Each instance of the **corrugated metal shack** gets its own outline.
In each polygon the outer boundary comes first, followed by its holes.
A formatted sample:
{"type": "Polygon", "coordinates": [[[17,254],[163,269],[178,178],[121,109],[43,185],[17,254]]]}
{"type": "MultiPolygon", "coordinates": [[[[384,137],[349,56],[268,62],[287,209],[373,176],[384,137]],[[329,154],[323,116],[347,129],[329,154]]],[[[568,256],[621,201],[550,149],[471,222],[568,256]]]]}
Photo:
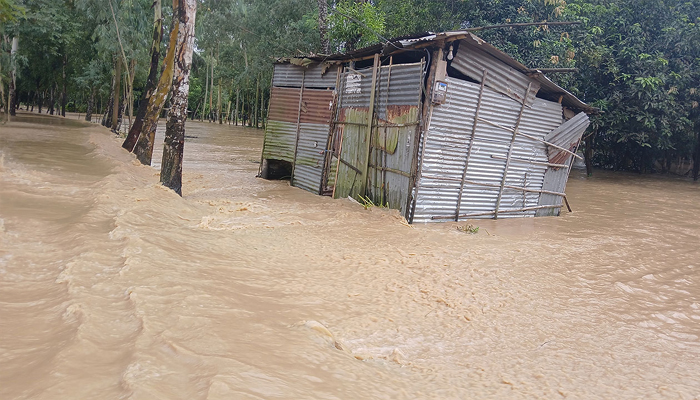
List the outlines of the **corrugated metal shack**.
{"type": "Polygon", "coordinates": [[[341,55],[282,59],[275,64],[269,116],[261,164],[261,176],[269,179],[289,177],[293,185],[317,194],[368,199],[377,204],[400,210],[409,222],[421,222],[489,218],[559,215],[565,195],[566,182],[582,135],[589,124],[588,115],[597,111],[549,80],[539,71],[528,68],[468,31],[457,31],[406,37],[341,55]]]}

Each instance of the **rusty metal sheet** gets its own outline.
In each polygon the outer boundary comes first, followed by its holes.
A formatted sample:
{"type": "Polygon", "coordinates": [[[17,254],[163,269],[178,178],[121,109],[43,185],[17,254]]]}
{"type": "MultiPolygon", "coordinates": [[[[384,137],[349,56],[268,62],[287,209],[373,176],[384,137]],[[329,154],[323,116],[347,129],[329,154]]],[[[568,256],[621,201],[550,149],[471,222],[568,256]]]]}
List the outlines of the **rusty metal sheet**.
{"type": "Polygon", "coordinates": [[[281,122],[296,123],[298,118],[299,108],[300,89],[296,88],[283,88],[273,87],[271,90],[271,96],[269,108],[268,120],[281,122]]]}
{"type": "Polygon", "coordinates": [[[333,98],[333,91],[329,90],[305,89],[304,90],[301,108],[301,124],[324,124],[328,127],[331,121],[331,114],[333,98]]]}

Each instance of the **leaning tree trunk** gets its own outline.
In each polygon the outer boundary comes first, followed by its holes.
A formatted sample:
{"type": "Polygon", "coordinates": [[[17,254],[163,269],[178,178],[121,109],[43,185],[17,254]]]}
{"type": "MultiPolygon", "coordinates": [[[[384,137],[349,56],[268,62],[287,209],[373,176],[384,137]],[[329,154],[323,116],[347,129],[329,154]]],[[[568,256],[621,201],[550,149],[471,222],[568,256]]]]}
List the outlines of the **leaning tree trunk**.
{"type": "Polygon", "coordinates": [[[194,34],[197,0],[173,0],[173,9],[179,23],[177,40],[178,50],[175,62],[171,107],[168,116],[168,121],[166,126],[165,139],[160,180],[163,185],[170,188],[182,196],[182,165],[189,90],[189,79],[194,42],[194,34]]]}
{"type": "Polygon", "coordinates": [[[153,6],[154,10],[154,21],[152,37],[151,58],[149,73],[143,93],[141,101],[138,108],[136,117],[122,146],[124,148],[131,152],[134,148],[143,128],[144,119],[152,96],[157,87],[158,64],[160,59],[160,48],[163,30],[162,25],[162,7],[161,0],[154,0],[153,6]]]}
{"type": "Polygon", "coordinates": [[[154,93],[149,98],[146,113],[143,119],[143,125],[139,136],[133,150],[140,162],[145,165],[150,165],[151,163],[155,139],[155,135],[159,118],[172,85],[176,52],[178,48],[178,39],[179,21],[174,14],[170,33],[168,49],[163,62],[163,69],[157,86],[154,93]]]}

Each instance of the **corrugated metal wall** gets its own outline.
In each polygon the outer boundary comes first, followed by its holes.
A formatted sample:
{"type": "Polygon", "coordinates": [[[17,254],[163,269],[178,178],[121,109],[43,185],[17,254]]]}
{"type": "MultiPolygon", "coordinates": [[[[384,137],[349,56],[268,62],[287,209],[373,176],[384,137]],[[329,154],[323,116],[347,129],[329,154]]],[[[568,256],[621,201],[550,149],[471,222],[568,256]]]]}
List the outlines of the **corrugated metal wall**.
{"type": "MultiPolygon", "coordinates": [[[[455,219],[462,178],[466,167],[465,183],[459,209],[460,214],[492,213],[496,208],[513,132],[481,121],[485,120],[511,129],[515,126],[521,106],[518,102],[487,87],[484,90],[473,142],[470,141],[481,85],[447,77],[448,91],[446,104],[434,106],[422,156],[422,160],[413,222],[422,222],[455,219]],[[466,157],[471,145],[469,164],[465,167],[466,157]]],[[[518,135],[514,142],[505,185],[525,188],[529,190],[541,190],[548,160],[544,144],[518,135]]],[[[523,110],[519,131],[541,139],[562,123],[562,109],[560,104],[535,98],[531,106],[523,110]]],[[[501,200],[500,209],[504,210],[534,207],[538,205],[539,193],[505,188],[501,200]]],[[[498,215],[504,217],[535,215],[534,210],[498,215]]],[[[493,214],[479,217],[491,218],[493,214]]]]}
{"type": "Polygon", "coordinates": [[[330,127],[334,88],[336,83],[338,67],[334,66],[322,75],[322,67],[318,65],[305,68],[290,64],[276,64],[273,79],[273,87],[271,91],[270,107],[263,150],[263,159],[281,160],[289,162],[293,165],[291,184],[314,193],[320,194],[330,127]],[[331,89],[312,89],[327,87],[331,89]]]}
{"type": "Polygon", "coordinates": [[[460,46],[451,64],[455,69],[477,81],[481,81],[483,71],[487,70],[489,74],[486,85],[494,90],[522,103],[524,98],[526,104],[530,105],[535,101],[536,95],[541,85],[535,80],[507,65],[475,46],[466,41],[461,41],[460,46]],[[531,82],[532,84],[528,92],[528,86],[531,82]]]}
{"type": "Polygon", "coordinates": [[[370,115],[369,105],[372,87],[372,68],[345,72],[341,78],[342,85],[340,95],[338,113],[338,128],[341,134],[335,137],[342,137],[341,161],[338,165],[338,176],[335,192],[335,198],[351,196],[366,195],[376,204],[383,204],[406,213],[408,206],[408,200],[411,170],[416,142],[418,124],[420,120],[421,88],[423,77],[423,63],[413,63],[378,67],[372,135],[367,135],[370,115]],[[367,178],[363,177],[361,173],[364,162],[369,164],[367,178]],[[361,193],[362,179],[367,179],[367,189],[365,193],[361,193]],[[371,140],[370,153],[366,154],[367,140],[371,140]]]}
{"type": "Polygon", "coordinates": [[[331,112],[333,97],[333,92],[329,90],[305,89],[303,95],[300,117],[300,128],[293,173],[291,184],[314,193],[320,193],[322,177],[331,119],[331,112]]]}
{"type": "MultiPolygon", "coordinates": [[[[544,139],[548,142],[571,151],[575,153],[583,134],[589,125],[590,122],[588,116],[584,113],[580,113],[547,135],[544,139]]],[[[543,189],[549,191],[560,193],[565,192],[566,185],[573,160],[574,155],[553,147],[548,147],[549,157],[550,162],[569,166],[565,168],[549,168],[544,177],[543,189]]],[[[552,205],[561,205],[563,200],[561,196],[543,193],[539,200],[539,206],[552,205]]],[[[561,208],[543,208],[536,211],[536,216],[548,216],[559,215],[561,208]]]]}
{"type": "Polygon", "coordinates": [[[336,84],[337,73],[338,65],[331,65],[323,74],[324,70],[323,64],[312,65],[307,68],[302,67],[292,64],[275,64],[274,69],[273,86],[278,87],[291,87],[300,88],[302,83],[302,74],[305,88],[334,89],[336,84]]]}

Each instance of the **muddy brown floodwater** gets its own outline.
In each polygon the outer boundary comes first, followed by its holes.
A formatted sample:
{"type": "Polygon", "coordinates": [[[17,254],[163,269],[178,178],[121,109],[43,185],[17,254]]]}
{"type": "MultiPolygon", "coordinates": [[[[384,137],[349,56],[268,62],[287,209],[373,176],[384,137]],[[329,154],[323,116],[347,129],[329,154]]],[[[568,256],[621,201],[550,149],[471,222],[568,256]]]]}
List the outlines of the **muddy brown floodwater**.
{"type": "Polygon", "coordinates": [[[262,137],[261,131],[194,122],[188,125],[184,169],[184,199],[158,185],[158,169],[139,165],[106,129],[72,120],[24,114],[0,129],[0,399],[464,399],[575,398],[579,399],[700,398],[700,186],[688,181],[597,172],[591,180],[574,171],[567,190],[574,211],[558,218],[478,220],[479,234],[460,233],[454,223],[406,226],[394,211],[363,208],[349,201],[315,196],[281,182],[256,179],[262,137]]]}

